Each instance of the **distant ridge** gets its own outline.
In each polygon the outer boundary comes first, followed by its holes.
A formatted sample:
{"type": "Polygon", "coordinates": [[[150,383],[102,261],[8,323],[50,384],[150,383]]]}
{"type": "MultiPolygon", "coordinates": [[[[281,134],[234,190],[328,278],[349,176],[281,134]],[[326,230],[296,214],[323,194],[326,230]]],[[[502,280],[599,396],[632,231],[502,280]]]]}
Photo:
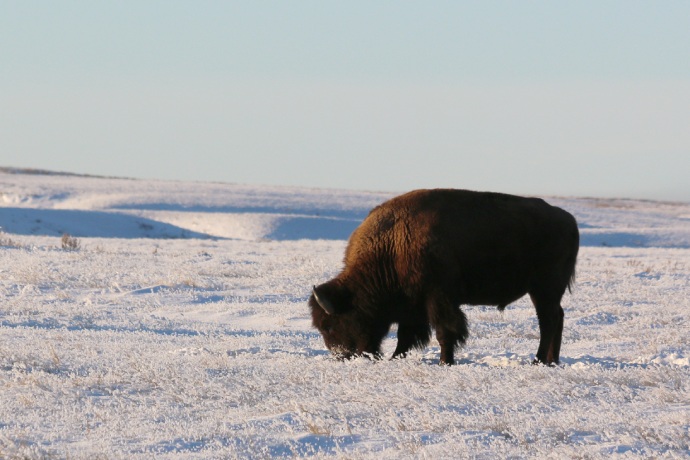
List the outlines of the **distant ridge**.
{"type": "Polygon", "coordinates": [[[58,176],[77,177],[111,179],[125,179],[125,178],[113,176],[108,176],[85,174],[57,171],[46,170],[42,169],[30,168],[8,167],[0,167],[0,173],[13,174],[38,175],[58,176]]]}

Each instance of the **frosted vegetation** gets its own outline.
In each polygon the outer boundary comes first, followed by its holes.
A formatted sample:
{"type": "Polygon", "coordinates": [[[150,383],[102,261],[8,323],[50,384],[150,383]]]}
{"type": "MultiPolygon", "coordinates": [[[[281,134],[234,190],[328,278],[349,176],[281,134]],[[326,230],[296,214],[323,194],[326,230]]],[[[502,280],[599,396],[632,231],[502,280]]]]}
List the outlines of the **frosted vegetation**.
{"type": "MultiPolygon", "coordinates": [[[[352,458],[504,458],[508,457],[595,458],[686,458],[690,453],[690,204],[622,200],[546,198],[577,216],[583,237],[574,294],[564,296],[565,324],[560,367],[531,366],[539,341],[534,307],[524,297],[501,313],[491,307],[466,307],[471,334],[454,367],[438,366],[438,343],[398,361],[333,361],[311,324],[306,303],[312,285],[327,280],[340,270],[346,238],[371,208],[392,194],[325,190],[1,173],[0,181],[0,458],[261,458],[281,456],[352,458]]],[[[383,347],[389,356],[395,347],[394,329],[383,347]]]]}

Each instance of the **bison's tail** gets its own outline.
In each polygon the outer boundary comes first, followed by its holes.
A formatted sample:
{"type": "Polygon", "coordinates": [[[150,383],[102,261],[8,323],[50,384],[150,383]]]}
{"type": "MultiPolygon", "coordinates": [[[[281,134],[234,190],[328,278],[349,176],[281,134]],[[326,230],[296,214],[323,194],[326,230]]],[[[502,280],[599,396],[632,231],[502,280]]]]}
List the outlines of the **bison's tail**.
{"type": "Polygon", "coordinates": [[[568,281],[567,286],[567,288],[570,294],[572,294],[572,289],[575,283],[576,277],[576,271],[574,266],[573,265],[573,269],[568,281]]]}
{"type": "Polygon", "coordinates": [[[569,267],[570,273],[567,285],[568,290],[572,295],[572,289],[575,283],[576,275],[576,270],[577,258],[579,250],[579,231],[577,227],[577,223],[575,221],[574,230],[572,236],[571,254],[569,258],[567,266],[569,267]]]}

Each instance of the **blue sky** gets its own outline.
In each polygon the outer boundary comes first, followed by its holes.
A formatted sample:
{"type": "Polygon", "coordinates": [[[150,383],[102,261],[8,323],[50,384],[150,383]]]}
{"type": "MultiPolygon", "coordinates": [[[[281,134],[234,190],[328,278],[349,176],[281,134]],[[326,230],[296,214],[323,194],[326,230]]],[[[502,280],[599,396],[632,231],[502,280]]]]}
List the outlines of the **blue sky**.
{"type": "Polygon", "coordinates": [[[690,2],[590,1],[568,2],[438,2],[380,1],[219,2],[138,1],[106,2],[68,1],[0,1],[0,166],[29,167],[116,176],[401,191],[422,187],[457,187],[523,194],[631,197],[690,201],[690,2]]]}

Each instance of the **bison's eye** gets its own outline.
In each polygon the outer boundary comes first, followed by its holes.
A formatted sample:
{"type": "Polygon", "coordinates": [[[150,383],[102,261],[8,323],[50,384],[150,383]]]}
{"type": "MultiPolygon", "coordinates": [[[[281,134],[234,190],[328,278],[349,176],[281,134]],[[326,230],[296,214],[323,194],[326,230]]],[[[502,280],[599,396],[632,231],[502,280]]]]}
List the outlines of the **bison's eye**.
{"type": "Polygon", "coordinates": [[[321,325],[322,326],[321,329],[322,333],[332,335],[335,330],[333,324],[330,322],[326,322],[321,325]]]}

